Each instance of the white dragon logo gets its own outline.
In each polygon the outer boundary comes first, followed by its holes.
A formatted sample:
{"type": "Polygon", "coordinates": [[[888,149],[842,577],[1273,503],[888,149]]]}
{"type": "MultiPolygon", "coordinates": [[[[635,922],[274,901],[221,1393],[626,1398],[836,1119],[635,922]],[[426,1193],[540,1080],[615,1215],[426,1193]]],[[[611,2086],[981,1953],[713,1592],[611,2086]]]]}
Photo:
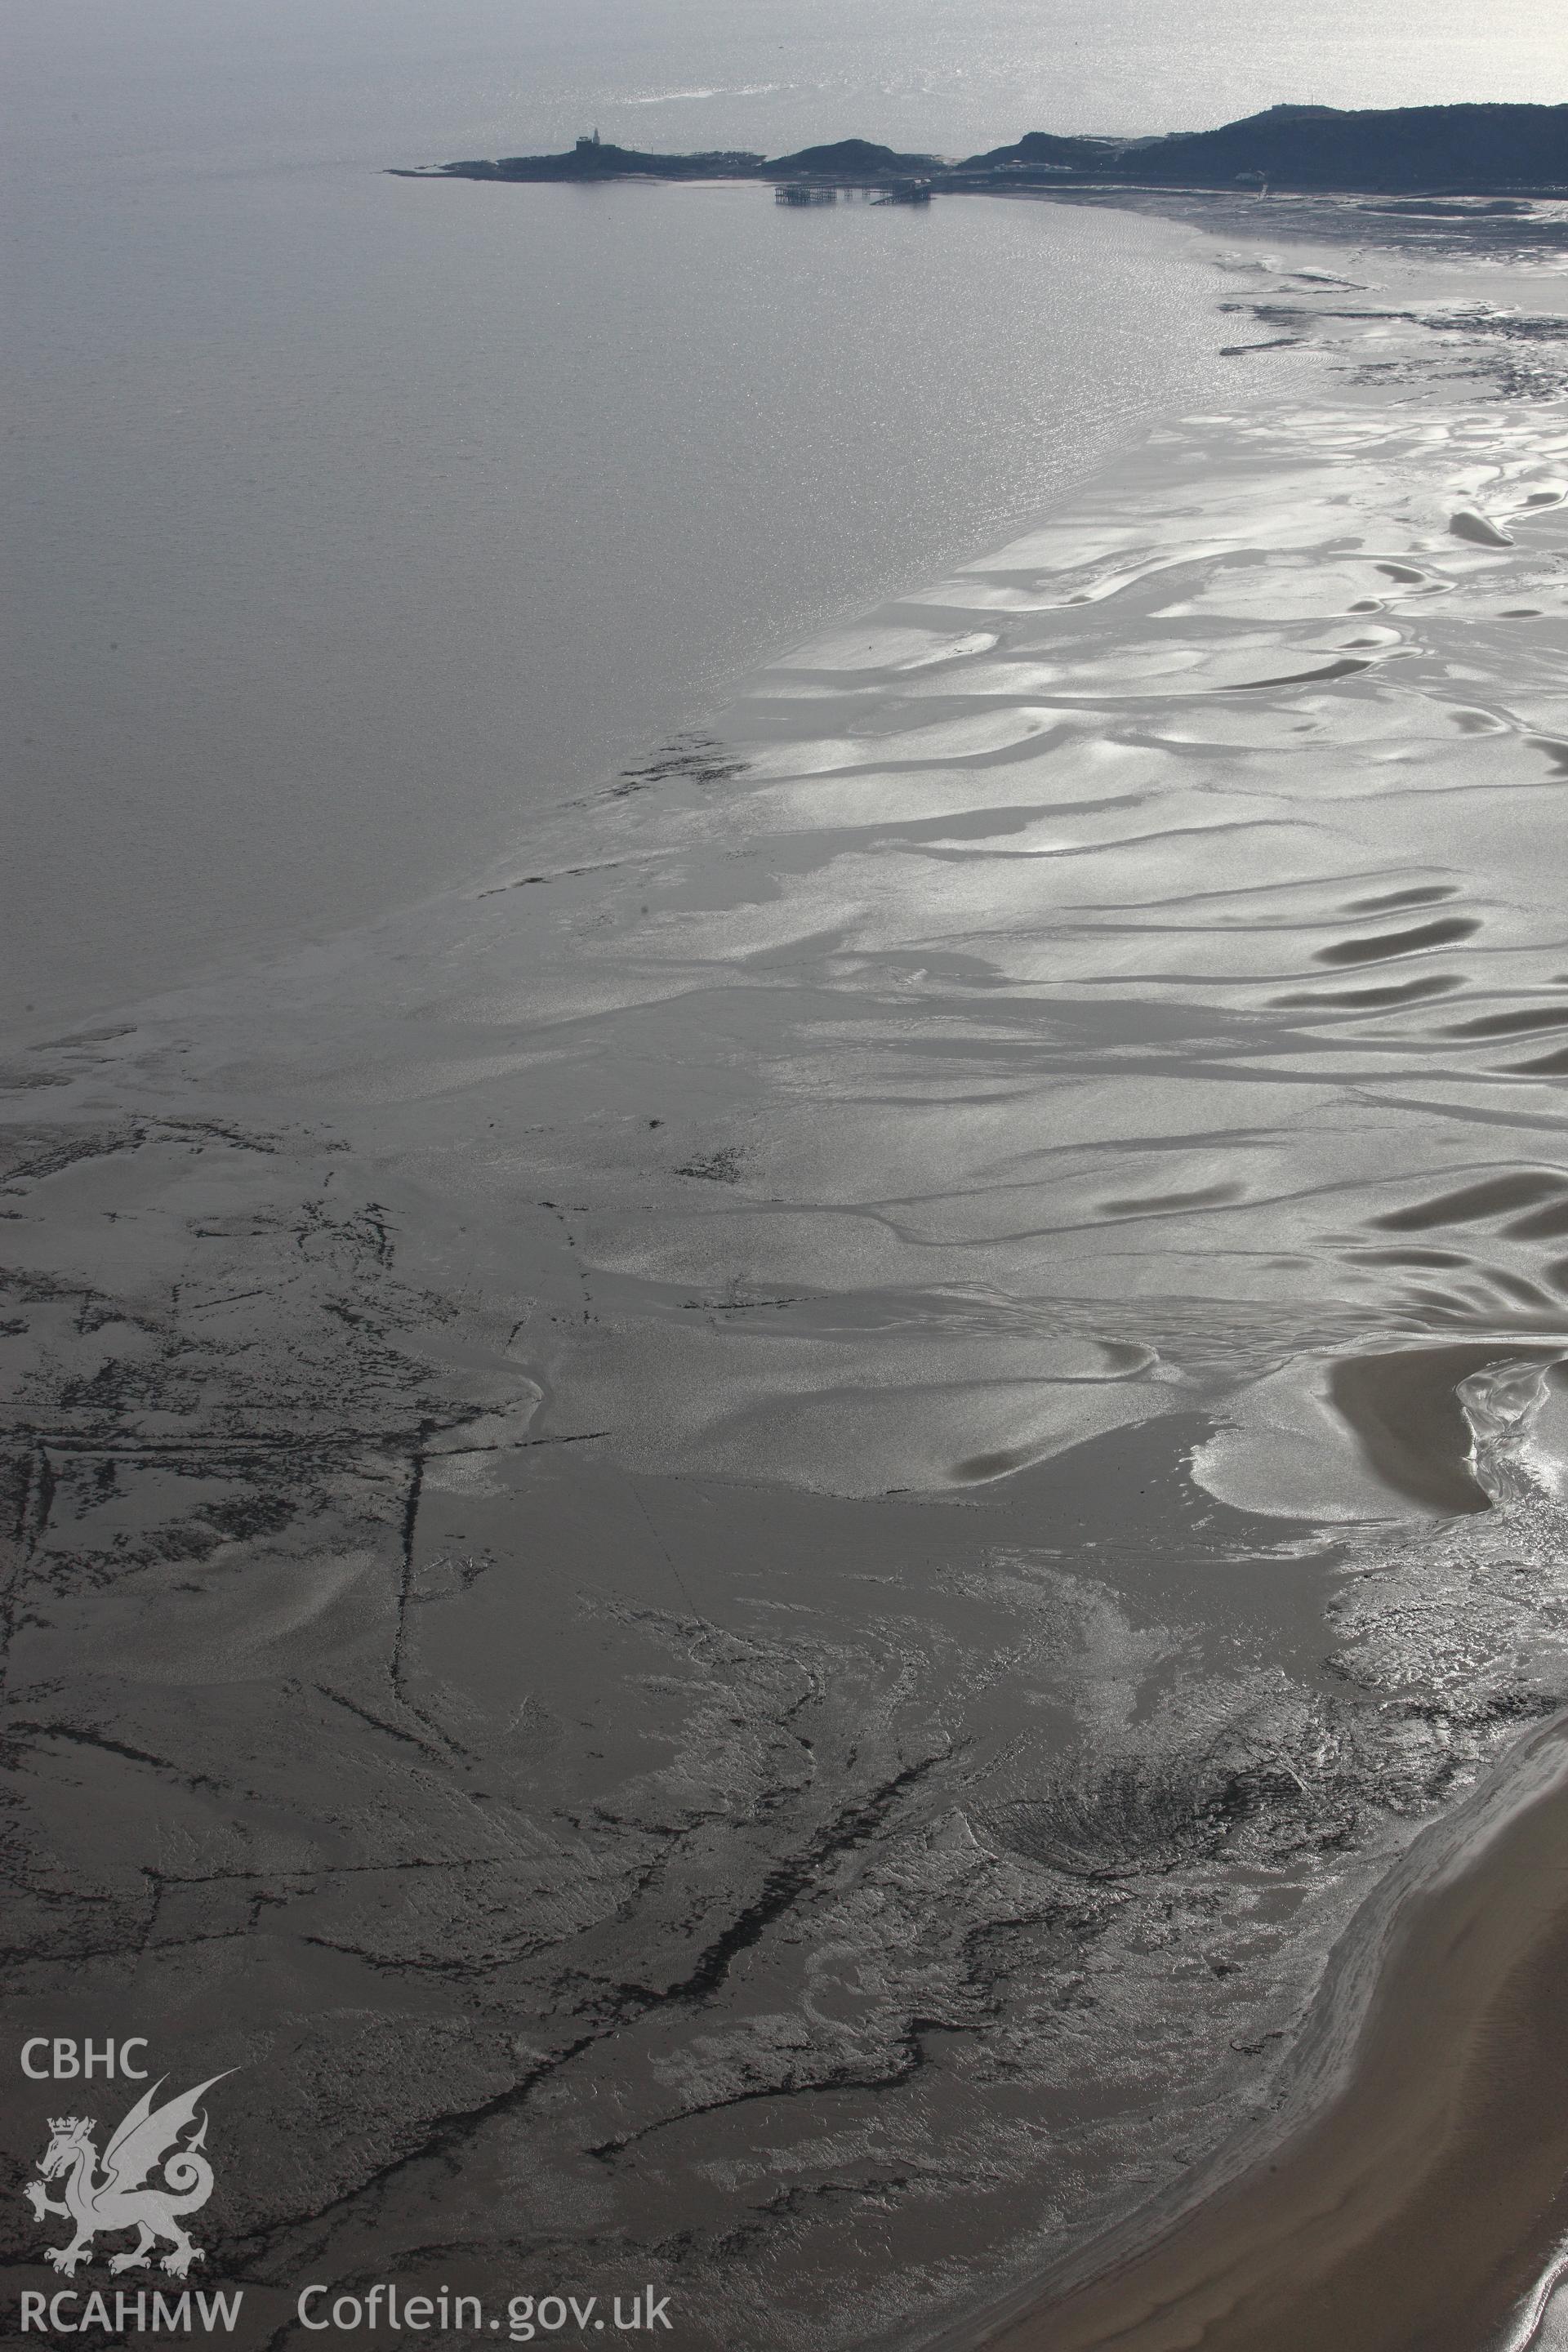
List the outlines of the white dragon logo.
{"type": "Polygon", "coordinates": [[[93,2236],[134,2229],[140,2233],[135,2246],[110,2258],[110,2273],[148,2266],[155,2242],[167,2240],[174,2250],[161,2260],[163,2270],[183,2279],[193,2263],[205,2259],[183,2227],[183,2219],[205,2204],[214,2188],[213,2168],[204,2154],[206,2117],[186,2147],[177,2145],[182,2132],[196,2119],[202,2095],[225,2076],[218,2075],[153,2109],[153,2101],[166,2077],[154,2084],[124,2116],[104,2151],[101,2176],[94,2140],[95,2118],[76,2116],[49,2119],[50,2139],[37,2168],[45,2181],[65,2176],[63,2199],[51,2200],[39,2181],[28,2182],[24,2192],[38,2220],[54,2213],[72,2221],[76,2232],[69,2245],[47,2250],[46,2261],[68,2276],[92,2259],[93,2236]],[[163,2167],[163,2184],[149,2185],[150,2176],[163,2167]]]}

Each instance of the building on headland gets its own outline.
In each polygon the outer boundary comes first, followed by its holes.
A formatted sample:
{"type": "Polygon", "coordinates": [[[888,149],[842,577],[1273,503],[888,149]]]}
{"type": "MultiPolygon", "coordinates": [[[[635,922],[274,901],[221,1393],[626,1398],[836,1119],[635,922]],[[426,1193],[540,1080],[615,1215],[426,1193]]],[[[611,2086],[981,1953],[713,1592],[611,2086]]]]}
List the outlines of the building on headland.
{"type": "Polygon", "coordinates": [[[952,163],[853,137],[772,159],[742,151],[676,154],[625,149],[592,131],[565,153],[466,161],[398,176],[454,176],[501,180],[757,180],[920,204],[937,190],[1005,192],[1072,184],[1233,192],[1238,187],[1287,192],[1505,199],[1560,198],[1568,192],[1568,104],[1493,103],[1342,111],[1324,106],[1282,104],[1209,131],[1119,138],[1037,132],[952,163]]]}

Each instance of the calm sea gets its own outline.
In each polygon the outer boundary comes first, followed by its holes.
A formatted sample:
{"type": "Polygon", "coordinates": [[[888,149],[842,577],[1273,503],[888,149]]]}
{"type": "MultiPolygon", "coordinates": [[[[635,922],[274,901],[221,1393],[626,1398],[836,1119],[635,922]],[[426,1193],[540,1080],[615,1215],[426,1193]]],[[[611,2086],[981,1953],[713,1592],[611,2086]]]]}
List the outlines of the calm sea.
{"type": "Polygon", "coordinates": [[[1534,0],[1494,0],[1484,19],[1459,0],[1392,0],[1348,35],[1342,9],[1082,1],[579,0],[11,0],[4,34],[8,87],[5,643],[7,854],[0,866],[6,1003],[73,1013],[334,930],[456,881],[527,838],[529,814],[702,718],[737,672],[826,619],[987,545],[1166,410],[1233,394],[1206,252],[1182,228],[1055,207],[953,200],[921,217],[862,205],[785,217],[762,191],[429,187],[382,176],[381,166],[563,143],[589,124],[634,144],[786,146],[853,131],[958,152],[1037,126],[1142,130],[1212,121],[1283,96],[1350,103],[1568,95],[1563,44],[1534,0]]]}

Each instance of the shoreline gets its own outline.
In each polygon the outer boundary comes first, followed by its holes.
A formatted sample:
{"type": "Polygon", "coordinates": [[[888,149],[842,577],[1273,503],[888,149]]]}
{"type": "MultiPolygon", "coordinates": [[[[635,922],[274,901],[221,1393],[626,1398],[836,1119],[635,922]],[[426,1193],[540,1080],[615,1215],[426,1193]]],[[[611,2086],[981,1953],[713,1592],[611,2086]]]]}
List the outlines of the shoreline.
{"type": "Polygon", "coordinates": [[[1464,1808],[1430,1827],[1371,1896],[1335,1951],[1269,2120],[1248,2128],[1178,2200],[1131,2220],[1064,2270],[1058,2285],[969,2328],[929,2339],[932,2352],[1091,2352],[1114,2345],[1133,2352],[1253,2352],[1262,2344],[1299,2352],[1349,2339],[1367,2352],[1473,2352],[1503,2343],[1520,2352],[1534,2338],[1518,2326],[1568,2227],[1568,2042],[1557,1997],[1568,1955],[1568,1714],[1530,1734],[1464,1808]]]}
{"type": "MultiPolygon", "coordinates": [[[[1394,255],[1512,257],[1568,252],[1568,192],[1544,187],[1537,191],[1411,191],[1397,198],[1378,189],[1226,189],[1210,185],[1090,179],[1040,182],[955,179],[932,184],[931,194],[1130,211],[1185,224],[1205,233],[1282,237],[1303,245],[1346,242],[1394,255]]],[[[416,168],[384,167],[384,175],[423,184],[460,180],[510,186],[721,188],[802,186],[854,199],[877,197],[891,184],[874,180],[772,181],[731,173],[695,175],[650,172],[511,177],[429,165],[416,168]]]]}
{"type": "MultiPolygon", "coordinates": [[[[1440,194],[1397,196],[1373,190],[1247,189],[1107,180],[1035,183],[997,180],[933,185],[934,194],[1127,213],[1184,226],[1208,237],[1237,236],[1308,247],[1346,245],[1394,262],[1463,266],[1481,262],[1532,269],[1568,257],[1568,194],[1561,190],[1510,198],[1505,206],[1476,191],[1447,200],[1440,194]]],[[[790,185],[736,175],[662,175],[647,173],[510,179],[454,173],[446,165],[404,169],[384,166],[384,175],[426,183],[471,178],[473,184],[528,187],[659,187],[686,192],[790,185]]],[[[823,194],[841,194],[853,202],[879,195],[882,183],[817,183],[823,194]]],[[[1227,357],[1281,345],[1234,346],[1227,357]]]]}
{"type": "MultiPolygon", "coordinates": [[[[1189,184],[1104,176],[1027,181],[955,173],[932,183],[932,194],[990,194],[1052,199],[1135,197],[1197,198],[1259,204],[1342,203],[1366,206],[1373,216],[1411,226],[1426,216],[1478,225],[1527,218],[1534,205],[1568,205],[1568,190],[1562,184],[1381,188],[1372,184],[1323,186],[1280,184],[1237,194],[1237,191],[1197,181],[1189,184]]],[[[650,168],[531,174],[445,164],[382,167],[380,175],[432,184],[470,178],[504,185],[816,186],[852,194],[875,194],[889,183],[879,179],[854,179],[834,174],[782,176],[721,170],[699,173],[650,168]]]]}

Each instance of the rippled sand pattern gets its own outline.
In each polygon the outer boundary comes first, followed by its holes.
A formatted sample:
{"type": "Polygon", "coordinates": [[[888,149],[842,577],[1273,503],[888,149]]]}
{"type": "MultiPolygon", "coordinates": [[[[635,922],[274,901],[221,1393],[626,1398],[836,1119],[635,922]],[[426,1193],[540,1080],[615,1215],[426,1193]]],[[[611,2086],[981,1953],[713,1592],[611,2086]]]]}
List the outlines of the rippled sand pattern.
{"type": "MultiPolygon", "coordinates": [[[[858,1492],[994,1476],[1089,1433],[1274,1374],[1203,1457],[1204,1479],[1233,1500],[1343,1516],[1399,1507],[1368,1452],[1357,1466],[1326,1379],[1331,1359],[1363,1347],[1562,1331],[1568,1310],[1568,1192],[1558,1085],[1568,1070],[1568,962],[1560,865],[1568,756],[1566,425],[1556,405],[1450,411],[1348,404],[1306,413],[1193,420],[1066,517],[766,675],[722,730],[746,768],[647,880],[647,914],[592,955],[658,978],[670,1009],[620,1021],[717,1100],[704,1137],[731,1159],[644,1211],[595,1215],[583,1248],[647,1305],[728,1279],[778,1304],[685,1341],[668,1323],[647,1343],[661,1377],[637,1416],[647,1457],[777,1474],[858,1492]]],[[[628,1360],[622,1339],[571,1375],[578,1411],[626,1426],[628,1360]]]]}
{"type": "MultiPolygon", "coordinates": [[[[222,2257],[281,2344],[301,2278],[674,2294],[692,2352],[908,2352],[1162,2196],[1190,2198],[1241,2116],[1265,2133],[1329,1946],[1415,1834],[1568,1694],[1563,1465],[1568,1458],[1568,1169],[1561,1146],[1568,1021],[1561,834],[1568,773],[1568,410],[1556,397],[1485,402],[1454,374],[1420,376],[1422,327],[1404,310],[1315,355],[1322,397],[1186,421],[1014,546],[795,653],[703,736],[668,745],[533,835],[519,868],[278,970],[15,1047],[6,1092],[4,1475],[16,1545],[4,1621],[15,1788],[13,2041],[68,2012],[245,2072],[245,2159],[225,2174],[222,2257]]],[[[2,2128],[19,2174],[37,2155],[22,2108],[2,2128]]]]}

